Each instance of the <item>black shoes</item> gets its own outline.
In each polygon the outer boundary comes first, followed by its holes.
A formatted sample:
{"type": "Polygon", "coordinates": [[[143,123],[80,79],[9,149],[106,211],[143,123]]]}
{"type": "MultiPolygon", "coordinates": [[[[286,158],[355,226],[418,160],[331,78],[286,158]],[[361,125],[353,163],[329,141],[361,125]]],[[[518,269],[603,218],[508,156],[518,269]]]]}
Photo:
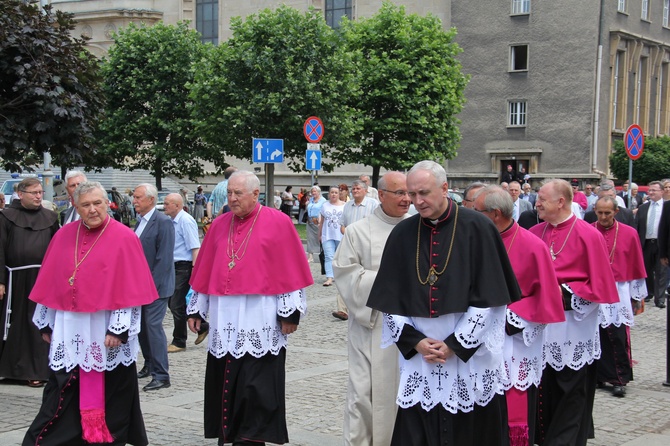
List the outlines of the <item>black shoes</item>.
{"type": "Polygon", "coordinates": [[[138,373],[137,375],[138,379],[146,378],[146,377],[150,376],[150,372],[148,367],[146,366],[144,366],[138,373]]]}
{"type": "Polygon", "coordinates": [[[666,304],[664,303],[665,302],[655,303],[656,307],[663,309],[661,308],[666,308],[666,304]]]}
{"type": "Polygon", "coordinates": [[[618,397],[624,397],[626,392],[626,391],[624,386],[613,386],[612,391],[612,395],[618,397]]]}
{"type": "Polygon", "coordinates": [[[144,392],[145,391],[149,391],[156,390],[164,388],[169,388],[171,385],[169,380],[163,380],[153,379],[150,383],[143,387],[144,392]]]}

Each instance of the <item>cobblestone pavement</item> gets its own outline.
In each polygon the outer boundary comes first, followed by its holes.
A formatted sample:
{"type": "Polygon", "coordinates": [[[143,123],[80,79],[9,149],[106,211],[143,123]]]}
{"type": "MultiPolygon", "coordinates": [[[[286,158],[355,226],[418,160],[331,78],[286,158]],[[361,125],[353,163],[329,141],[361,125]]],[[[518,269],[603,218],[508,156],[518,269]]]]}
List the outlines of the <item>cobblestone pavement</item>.
{"type": "MultiPolygon", "coordinates": [[[[347,359],[346,346],[347,324],[330,316],[336,305],[336,287],[324,287],[318,264],[310,264],[316,283],[308,291],[308,313],[297,332],[291,336],[287,357],[287,416],[291,446],[341,446],[342,421],[347,379],[347,359]]],[[[661,386],[666,377],[666,310],[660,310],[652,306],[636,319],[636,326],[632,329],[633,355],[636,361],[635,381],[629,384],[626,398],[616,398],[604,390],[597,391],[594,411],[596,438],[589,442],[589,446],[667,446],[670,442],[670,387],[661,386]]],[[[193,345],[195,336],[190,333],[187,351],[170,354],[171,388],[141,393],[141,404],[151,445],[216,445],[216,440],[203,439],[202,417],[203,388],[206,352],[206,342],[198,346],[193,345]]],[[[0,380],[0,446],[18,445],[39,408],[42,390],[0,380]]],[[[168,312],[164,325],[170,340],[172,321],[168,312]]],[[[149,379],[142,379],[139,387],[147,383],[149,379]]]]}

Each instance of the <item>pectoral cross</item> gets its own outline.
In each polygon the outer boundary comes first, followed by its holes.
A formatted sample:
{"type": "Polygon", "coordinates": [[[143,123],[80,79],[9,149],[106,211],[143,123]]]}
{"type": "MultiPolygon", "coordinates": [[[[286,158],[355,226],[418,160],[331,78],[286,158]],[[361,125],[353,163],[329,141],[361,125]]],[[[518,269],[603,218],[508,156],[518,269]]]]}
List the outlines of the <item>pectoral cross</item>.
{"type": "Polygon", "coordinates": [[[69,286],[73,286],[75,278],[74,279],[74,275],[72,276],[68,279],[69,286]]]}
{"type": "Polygon", "coordinates": [[[79,334],[75,334],[75,340],[74,338],[71,342],[76,345],[76,352],[79,353],[79,345],[84,343],[84,342],[79,334]]]}
{"type": "Polygon", "coordinates": [[[448,375],[447,371],[442,372],[442,369],[445,367],[441,364],[437,364],[436,367],[439,370],[435,371],[435,370],[431,371],[431,375],[439,377],[438,378],[438,383],[437,390],[441,391],[443,388],[441,383],[441,379],[443,375],[446,379],[448,375]]]}
{"type": "Polygon", "coordinates": [[[235,264],[234,260],[230,260],[232,261],[228,264],[229,270],[233,268],[236,264],[235,264]]]}
{"type": "Polygon", "coordinates": [[[484,323],[479,321],[484,317],[480,314],[475,315],[476,319],[472,317],[470,317],[467,321],[473,324],[473,327],[470,333],[470,335],[472,335],[477,327],[477,326],[484,327],[484,323]]]}

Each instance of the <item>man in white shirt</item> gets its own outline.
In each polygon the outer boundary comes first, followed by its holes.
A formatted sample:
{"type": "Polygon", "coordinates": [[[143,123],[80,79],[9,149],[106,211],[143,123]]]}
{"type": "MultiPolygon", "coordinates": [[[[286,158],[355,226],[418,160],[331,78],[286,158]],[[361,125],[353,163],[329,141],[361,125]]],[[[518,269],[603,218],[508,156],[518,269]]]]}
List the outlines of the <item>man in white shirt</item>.
{"type": "Polygon", "coordinates": [[[512,199],[514,205],[513,210],[513,217],[514,221],[518,221],[520,216],[522,212],[533,209],[533,207],[529,201],[519,199],[521,192],[521,184],[517,181],[513,181],[509,183],[508,192],[512,199]]]}
{"type": "Polygon", "coordinates": [[[360,175],[359,180],[364,182],[367,187],[366,197],[372,198],[378,201],[379,201],[378,190],[375,188],[371,186],[371,181],[369,176],[364,174],[360,175]]]}
{"type": "Polygon", "coordinates": [[[665,293],[667,284],[666,277],[666,267],[661,263],[658,240],[658,230],[663,206],[662,187],[660,181],[651,181],[648,186],[648,201],[640,206],[639,206],[636,220],[638,233],[642,245],[645,267],[647,275],[646,283],[649,296],[644,300],[649,301],[653,295],[655,305],[660,308],[665,308],[665,293]]]}
{"type": "Polygon", "coordinates": [[[69,207],[61,213],[61,225],[63,225],[81,219],[74,204],[73,194],[78,185],[87,181],[87,177],[83,172],[76,170],[72,170],[67,172],[65,176],[66,190],[68,194],[70,207],[69,207]]]}

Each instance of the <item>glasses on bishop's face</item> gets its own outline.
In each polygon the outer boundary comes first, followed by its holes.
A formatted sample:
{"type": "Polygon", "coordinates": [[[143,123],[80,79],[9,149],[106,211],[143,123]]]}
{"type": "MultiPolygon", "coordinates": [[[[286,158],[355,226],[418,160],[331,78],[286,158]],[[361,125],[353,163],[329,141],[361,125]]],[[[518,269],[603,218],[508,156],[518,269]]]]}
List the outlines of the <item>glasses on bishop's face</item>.
{"type": "Polygon", "coordinates": [[[393,191],[384,189],[380,189],[383,191],[392,194],[396,197],[400,198],[409,195],[408,191],[404,190],[397,190],[393,191]]]}

